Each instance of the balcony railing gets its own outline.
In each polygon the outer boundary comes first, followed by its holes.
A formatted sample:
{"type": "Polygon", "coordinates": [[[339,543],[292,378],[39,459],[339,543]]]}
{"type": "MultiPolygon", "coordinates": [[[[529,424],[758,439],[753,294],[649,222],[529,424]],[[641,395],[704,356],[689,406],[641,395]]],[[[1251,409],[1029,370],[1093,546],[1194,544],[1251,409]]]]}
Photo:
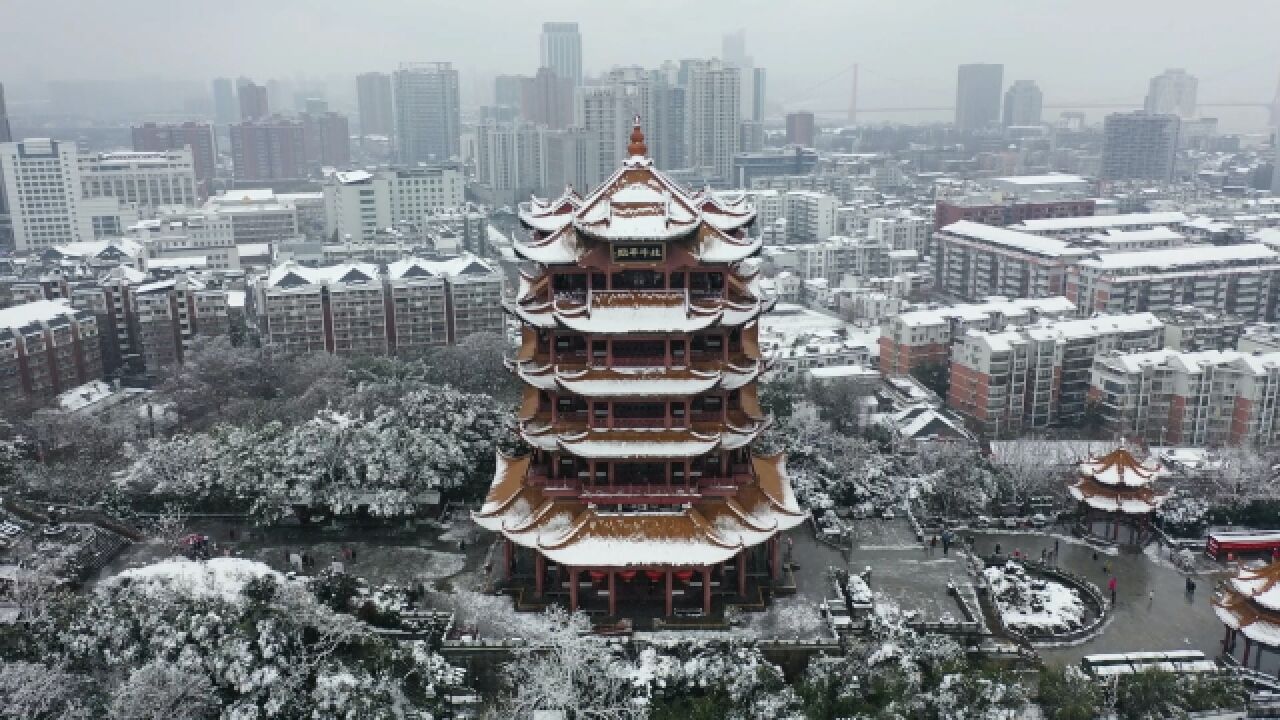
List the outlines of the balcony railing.
{"type": "Polygon", "coordinates": [[[603,481],[591,483],[586,480],[587,473],[580,473],[583,478],[550,478],[542,473],[532,473],[527,477],[530,484],[540,486],[545,494],[552,497],[578,497],[595,502],[625,501],[633,502],[639,499],[648,499],[656,502],[668,497],[672,503],[703,497],[724,497],[734,495],[740,487],[751,482],[751,476],[745,471],[729,476],[695,477],[691,483],[686,483],[680,478],[673,478],[671,485],[661,481],[646,483],[623,482],[611,485],[603,481]]]}
{"type": "Polygon", "coordinates": [[[612,360],[612,364],[617,367],[663,367],[667,364],[664,356],[646,356],[624,357],[614,356],[612,360]]]}

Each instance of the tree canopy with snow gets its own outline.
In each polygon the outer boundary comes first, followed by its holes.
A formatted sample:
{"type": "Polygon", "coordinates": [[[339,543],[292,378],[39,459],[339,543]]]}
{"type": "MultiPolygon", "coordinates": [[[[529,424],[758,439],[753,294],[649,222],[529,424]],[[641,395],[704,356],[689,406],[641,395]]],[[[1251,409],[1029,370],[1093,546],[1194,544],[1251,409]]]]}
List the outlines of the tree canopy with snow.
{"type": "Polygon", "coordinates": [[[449,680],[448,665],[422,641],[392,643],[372,634],[366,624],[321,604],[302,583],[286,579],[260,563],[230,557],[200,562],[176,559],[128,571],[104,583],[95,595],[62,597],[55,612],[26,626],[18,641],[3,646],[3,669],[0,673],[0,708],[22,708],[22,715],[1,717],[46,718],[85,717],[255,720],[322,717],[355,718],[396,716],[408,709],[433,710],[449,680]]]}

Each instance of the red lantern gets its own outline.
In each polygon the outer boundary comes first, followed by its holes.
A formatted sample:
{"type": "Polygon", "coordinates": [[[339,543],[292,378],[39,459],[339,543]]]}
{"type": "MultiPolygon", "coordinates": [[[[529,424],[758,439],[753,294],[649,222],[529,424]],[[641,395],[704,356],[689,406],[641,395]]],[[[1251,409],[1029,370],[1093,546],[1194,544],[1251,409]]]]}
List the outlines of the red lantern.
{"type": "Polygon", "coordinates": [[[665,574],[661,571],[656,571],[650,570],[645,572],[648,579],[653,582],[658,582],[664,578],[665,574]]]}
{"type": "Polygon", "coordinates": [[[592,581],[596,583],[603,581],[606,577],[606,573],[598,571],[589,571],[589,575],[592,581]]]}
{"type": "Polygon", "coordinates": [[[618,573],[623,582],[629,582],[633,580],[637,575],[637,571],[632,570],[630,571],[622,571],[618,573]]]}
{"type": "Polygon", "coordinates": [[[684,570],[682,571],[678,571],[674,573],[676,578],[685,583],[689,582],[692,578],[695,572],[691,570],[684,570]]]}

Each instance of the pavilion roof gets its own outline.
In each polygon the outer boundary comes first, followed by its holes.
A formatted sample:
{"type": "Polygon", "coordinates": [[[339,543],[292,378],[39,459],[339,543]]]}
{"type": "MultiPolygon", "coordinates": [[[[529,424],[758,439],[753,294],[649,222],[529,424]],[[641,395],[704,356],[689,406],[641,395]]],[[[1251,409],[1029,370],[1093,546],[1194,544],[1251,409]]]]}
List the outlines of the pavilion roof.
{"type": "MultiPolygon", "coordinates": [[[[1254,597],[1235,588],[1229,581],[1223,585],[1211,599],[1211,604],[1215,613],[1222,622],[1229,627],[1240,632],[1251,640],[1273,648],[1280,647],[1280,612],[1261,606],[1254,597]]],[[[1274,563],[1265,570],[1271,571],[1277,565],[1274,563]]]]}
{"type": "Polygon", "coordinates": [[[1137,487],[1148,486],[1160,473],[1159,463],[1145,464],[1139,461],[1125,446],[1121,445],[1105,455],[1081,463],[1080,472],[1081,476],[1091,477],[1099,483],[1110,486],[1137,487]]]}
{"type": "Polygon", "coordinates": [[[1150,486],[1116,485],[1109,485],[1101,483],[1091,476],[1085,476],[1067,489],[1072,497],[1094,509],[1106,512],[1115,512],[1127,515],[1141,515],[1153,512],[1165,499],[1166,495],[1157,494],[1150,486]]]}

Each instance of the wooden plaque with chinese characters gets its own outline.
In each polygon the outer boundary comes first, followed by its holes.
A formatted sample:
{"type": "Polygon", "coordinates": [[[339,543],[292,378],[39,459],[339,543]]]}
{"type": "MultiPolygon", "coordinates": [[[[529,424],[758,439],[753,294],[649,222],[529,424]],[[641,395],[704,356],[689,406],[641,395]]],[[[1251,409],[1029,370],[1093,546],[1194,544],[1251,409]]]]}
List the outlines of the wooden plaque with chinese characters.
{"type": "Polygon", "coordinates": [[[622,244],[616,243],[612,246],[612,261],[616,263],[662,263],[665,259],[665,245],[658,243],[636,243],[622,244]]]}

